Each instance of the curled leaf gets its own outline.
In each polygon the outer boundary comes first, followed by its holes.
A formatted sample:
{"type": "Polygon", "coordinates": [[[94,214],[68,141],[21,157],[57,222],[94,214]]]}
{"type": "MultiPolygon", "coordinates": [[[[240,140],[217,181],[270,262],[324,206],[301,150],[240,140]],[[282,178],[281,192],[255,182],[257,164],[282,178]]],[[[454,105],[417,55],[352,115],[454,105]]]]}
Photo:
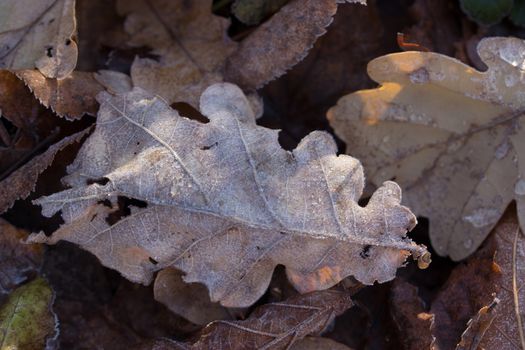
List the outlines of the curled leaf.
{"type": "Polygon", "coordinates": [[[212,300],[229,307],[248,307],[263,294],[268,285],[275,267],[279,264],[286,266],[289,279],[301,293],[328,288],[350,275],[366,284],[391,280],[408,255],[424,260],[428,257],[425,247],[416,245],[406,237],[406,232],[415,225],[416,219],[409,209],[400,205],[401,189],[393,182],[385,182],[374,194],[365,208],[357,204],[364,187],[363,169],[356,159],[346,155],[336,156],[336,144],[326,132],[314,132],[304,138],[293,153],[282,149],[277,140],[277,131],[257,126],[249,102],[239,88],[230,84],[215,84],[202,94],[200,111],[211,121],[205,124],[181,117],[164,102],[139,88],[117,96],[102,93],[99,97],[101,105],[95,131],[83,146],[64,181],[72,188],[37,200],[47,217],[61,210],[65,224],[49,237],[42,233],[33,235],[29,241],[54,243],[60,240],[71,241],[97,255],[103,264],[117,270],[133,282],[150,283],[154,272],[170,266],[185,272],[184,282],[199,282],[207,286],[212,300]]]}

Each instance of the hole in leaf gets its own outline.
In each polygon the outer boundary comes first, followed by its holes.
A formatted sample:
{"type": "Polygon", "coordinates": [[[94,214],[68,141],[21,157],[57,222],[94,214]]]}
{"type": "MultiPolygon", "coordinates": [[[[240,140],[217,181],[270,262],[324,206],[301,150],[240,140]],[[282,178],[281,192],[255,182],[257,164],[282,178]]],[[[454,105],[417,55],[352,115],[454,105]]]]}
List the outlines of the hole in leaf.
{"type": "Polygon", "coordinates": [[[109,181],[109,178],[105,177],[101,177],[103,178],[93,179],[87,179],[86,182],[87,185],[96,184],[102,185],[102,186],[106,185],[109,181]]]}
{"type": "Polygon", "coordinates": [[[208,146],[203,146],[199,149],[204,150],[208,150],[212,148],[217,146],[218,144],[218,142],[216,142],[208,146]]]}
{"type": "Polygon", "coordinates": [[[130,207],[132,206],[140,208],[146,208],[148,204],[145,202],[137,199],[129,198],[122,196],[118,196],[117,201],[118,209],[108,215],[105,219],[109,225],[113,225],[120,221],[123,218],[130,215],[131,211],[130,207]]]}
{"type": "Polygon", "coordinates": [[[157,265],[158,263],[158,261],[157,261],[151,257],[149,257],[149,261],[154,265],[157,265]]]}
{"type": "Polygon", "coordinates": [[[360,253],[360,257],[364,259],[370,257],[370,251],[371,247],[370,245],[365,245],[360,253]]]}
{"type": "Polygon", "coordinates": [[[189,104],[184,102],[176,102],[171,105],[173,109],[177,110],[180,115],[187,118],[198,121],[202,123],[208,123],[209,119],[202,115],[199,111],[189,104]]]}
{"type": "Polygon", "coordinates": [[[46,50],[46,55],[51,58],[53,57],[53,52],[52,54],[53,47],[47,47],[46,50]]]}
{"type": "Polygon", "coordinates": [[[66,46],[69,46],[71,44],[71,40],[69,39],[67,39],[65,43],[66,46]]]}

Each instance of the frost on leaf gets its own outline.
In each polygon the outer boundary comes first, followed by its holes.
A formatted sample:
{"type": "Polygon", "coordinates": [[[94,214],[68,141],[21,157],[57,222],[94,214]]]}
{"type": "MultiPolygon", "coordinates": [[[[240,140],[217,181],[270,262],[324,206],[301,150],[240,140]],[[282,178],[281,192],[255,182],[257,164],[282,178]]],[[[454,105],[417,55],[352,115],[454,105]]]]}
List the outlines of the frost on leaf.
{"type": "MultiPolygon", "coordinates": [[[[271,349],[275,350],[294,349],[308,349],[307,344],[301,345],[301,339],[309,335],[317,335],[324,331],[331,323],[335,317],[341,314],[353,305],[349,292],[344,292],[332,290],[327,290],[295,296],[280,302],[266,304],[257,308],[246,320],[236,321],[214,321],[202,329],[197,340],[192,342],[182,343],[171,340],[161,339],[155,341],[155,345],[147,348],[158,349],[189,349],[193,350],[216,349],[232,350],[237,349],[271,349]]],[[[330,348],[336,350],[349,348],[334,342],[327,342],[320,339],[316,342],[319,346],[313,349],[326,349],[330,348]]]]}
{"type": "Polygon", "coordinates": [[[281,75],[304,57],[319,36],[323,35],[337,9],[336,0],[293,0],[239,43],[235,42],[228,37],[227,32],[229,21],[222,17],[212,14],[212,0],[197,1],[133,0],[118,0],[117,5],[118,12],[126,17],[125,30],[130,35],[129,46],[147,46],[153,48],[152,52],[158,59],[136,57],[131,68],[131,76],[134,86],[139,86],[162,97],[170,103],[185,102],[197,108],[199,97],[208,85],[226,80],[238,84],[250,91],[281,75]]]}
{"type": "Polygon", "coordinates": [[[409,209],[400,205],[401,189],[393,182],[385,182],[374,194],[365,208],[357,204],[364,187],[363,169],[357,160],[347,155],[336,156],[336,144],[326,132],[314,132],[305,137],[293,152],[283,150],[277,141],[278,131],[257,126],[249,102],[238,87],[224,83],[210,86],[201,97],[200,110],[210,121],[205,124],[182,117],[162,100],[139,88],[115,97],[107,93],[99,94],[100,109],[95,131],[84,144],[63,181],[72,188],[36,201],[48,217],[61,210],[65,224],[49,238],[42,233],[31,236],[30,241],[54,243],[63,240],[74,242],[98,256],[103,264],[117,270],[133,282],[150,283],[155,271],[171,266],[185,272],[184,282],[198,282],[207,286],[212,300],[228,307],[244,307],[252,304],[265,292],[276,264],[285,265],[289,279],[301,293],[328,288],[350,275],[366,284],[391,280],[408,255],[413,254],[424,266],[430,258],[424,247],[416,245],[406,237],[406,231],[415,225],[416,219],[409,209]]]}
{"type": "Polygon", "coordinates": [[[76,31],[75,14],[75,0],[44,0],[40,1],[24,0],[5,0],[0,3],[0,68],[14,70],[39,68],[37,69],[48,78],[65,78],[75,68],[78,54],[77,45],[72,37],[76,31]]]}
{"type": "Polygon", "coordinates": [[[409,206],[417,209],[415,214],[429,217],[431,242],[440,255],[449,255],[456,260],[464,258],[475,251],[494,226],[510,202],[516,199],[521,224],[525,226],[525,135],[524,122],[525,100],[523,71],[525,67],[525,42],[515,38],[489,38],[481,41],[478,47],[479,55],[488,67],[487,71],[480,72],[450,57],[428,52],[408,52],[386,55],[370,62],[368,68],[370,76],[381,84],[380,88],[362,91],[343,97],[328,113],[328,117],[337,134],[347,143],[348,152],[362,160],[366,168],[370,170],[369,178],[377,185],[388,179],[395,179],[407,192],[406,199],[409,206]]]}

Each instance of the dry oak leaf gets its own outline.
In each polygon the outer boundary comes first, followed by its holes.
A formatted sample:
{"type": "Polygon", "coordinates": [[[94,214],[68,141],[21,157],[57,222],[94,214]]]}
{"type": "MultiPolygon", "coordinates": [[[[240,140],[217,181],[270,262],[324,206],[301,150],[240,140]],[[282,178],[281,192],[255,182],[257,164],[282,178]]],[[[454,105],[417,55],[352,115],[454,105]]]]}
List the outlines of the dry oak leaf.
{"type": "Polygon", "coordinates": [[[252,90],[281,75],[304,57],[317,38],[324,33],[337,9],[336,0],[295,0],[283,7],[280,11],[259,27],[239,44],[230,39],[227,34],[229,20],[212,14],[212,0],[202,0],[189,2],[158,0],[118,0],[117,9],[121,15],[126,16],[125,29],[130,36],[129,46],[148,46],[153,48],[152,54],[157,55],[160,59],[136,58],[131,68],[131,75],[134,86],[139,86],[166,99],[171,104],[177,102],[185,102],[197,107],[199,98],[204,89],[211,84],[225,80],[240,84],[244,88],[252,90]]]}
{"type": "MultiPolygon", "coordinates": [[[[470,350],[477,349],[486,332],[491,326],[497,314],[497,310],[499,302],[499,298],[495,298],[492,303],[486,306],[483,306],[473,318],[468,321],[466,330],[462,334],[460,342],[456,345],[456,350],[470,350]]],[[[497,349],[501,348],[499,345],[497,349]]]]}
{"type": "Polygon", "coordinates": [[[100,107],[95,131],[84,144],[63,180],[71,189],[36,200],[47,217],[61,210],[65,223],[49,237],[42,233],[32,235],[28,241],[54,243],[62,239],[73,242],[96,255],[104,265],[115,269],[133,282],[150,283],[155,271],[171,266],[185,272],[184,282],[198,282],[207,286],[212,300],[228,307],[243,307],[251,305],[265,292],[277,264],[285,265],[290,280],[301,293],[329,288],[349,275],[366,284],[391,280],[408,255],[412,254],[424,265],[428,263],[429,255],[424,246],[418,246],[406,237],[406,232],[416,224],[416,219],[409,209],[400,205],[401,189],[393,182],[386,182],[374,194],[365,208],[357,204],[364,187],[363,169],[358,160],[346,155],[336,156],[336,144],[326,132],[314,132],[304,138],[293,153],[282,149],[278,142],[278,131],[257,126],[249,102],[239,88],[232,84],[224,83],[211,86],[202,94],[200,112],[211,120],[205,124],[182,117],[162,100],[139,88],[115,97],[107,93],[99,94],[100,107]],[[117,196],[131,199],[130,208],[118,208],[117,196]]]}
{"type": "Polygon", "coordinates": [[[495,260],[501,270],[501,279],[498,286],[499,290],[495,296],[500,300],[495,313],[495,317],[486,330],[481,328],[484,332],[479,334],[483,336],[479,343],[480,349],[493,350],[525,349],[525,293],[523,287],[525,283],[525,240],[514,211],[509,211],[498,224],[493,233],[496,246],[495,260]]]}
{"type": "Polygon", "coordinates": [[[95,78],[94,74],[90,72],[74,72],[62,79],[55,79],[47,78],[37,70],[22,70],[15,73],[27,86],[42,105],[49,108],[58,115],[69,120],[80,119],[84,114],[95,115],[98,109],[98,104],[96,101],[96,95],[105,89],[95,78]]]}
{"type": "Polygon", "coordinates": [[[69,75],[75,68],[78,54],[77,45],[72,37],[76,31],[75,12],[75,0],[43,0],[39,1],[25,0],[1,0],[0,5],[0,68],[12,70],[29,69],[36,68],[47,77],[61,79],[69,75]]]}
{"type": "Polygon", "coordinates": [[[328,113],[329,120],[337,135],[346,142],[348,152],[362,160],[365,167],[370,170],[370,180],[377,185],[383,181],[394,178],[407,191],[406,204],[416,209],[416,214],[430,218],[430,234],[432,245],[440,255],[448,255],[455,260],[460,260],[474,252],[495,225],[507,206],[514,198],[517,202],[520,221],[525,226],[525,126],[524,122],[525,101],[523,71],[525,67],[525,42],[515,38],[489,38],[481,41],[478,47],[479,55],[488,67],[487,71],[480,72],[450,57],[428,52],[409,52],[390,54],[371,61],[368,66],[369,76],[382,85],[378,89],[360,91],[343,97],[328,113]]]}
{"type": "MultiPolygon", "coordinates": [[[[301,349],[301,347],[294,347],[300,340],[309,335],[318,335],[333,321],[335,317],[341,314],[353,305],[349,293],[332,290],[326,290],[288,298],[285,302],[269,303],[257,308],[248,319],[240,321],[216,321],[211,323],[200,332],[200,337],[194,343],[182,343],[166,339],[160,340],[146,349],[186,349],[190,350],[209,349],[240,350],[245,349],[269,349],[273,350],[286,349],[301,349]]],[[[348,349],[342,345],[331,347],[335,350],[348,349]]]]}

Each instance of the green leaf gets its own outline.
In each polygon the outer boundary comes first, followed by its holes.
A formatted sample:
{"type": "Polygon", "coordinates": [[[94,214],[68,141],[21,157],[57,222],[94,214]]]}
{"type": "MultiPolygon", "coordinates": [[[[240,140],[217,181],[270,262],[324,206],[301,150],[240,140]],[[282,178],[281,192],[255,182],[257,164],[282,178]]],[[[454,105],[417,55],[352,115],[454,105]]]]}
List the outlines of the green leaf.
{"type": "Polygon", "coordinates": [[[51,288],[44,279],[39,277],[29,283],[18,288],[10,294],[6,302],[0,309],[0,350],[15,350],[44,349],[48,338],[52,337],[57,333],[55,316],[51,309],[51,305],[53,300],[53,292],[51,288]]]}
{"type": "Polygon", "coordinates": [[[481,25],[487,25],[485,26],[496,24],[509,14],[514,4],[514,0],[460,0],[460,4],[463,11],[465,13],[474,21],[481,25]]]}

